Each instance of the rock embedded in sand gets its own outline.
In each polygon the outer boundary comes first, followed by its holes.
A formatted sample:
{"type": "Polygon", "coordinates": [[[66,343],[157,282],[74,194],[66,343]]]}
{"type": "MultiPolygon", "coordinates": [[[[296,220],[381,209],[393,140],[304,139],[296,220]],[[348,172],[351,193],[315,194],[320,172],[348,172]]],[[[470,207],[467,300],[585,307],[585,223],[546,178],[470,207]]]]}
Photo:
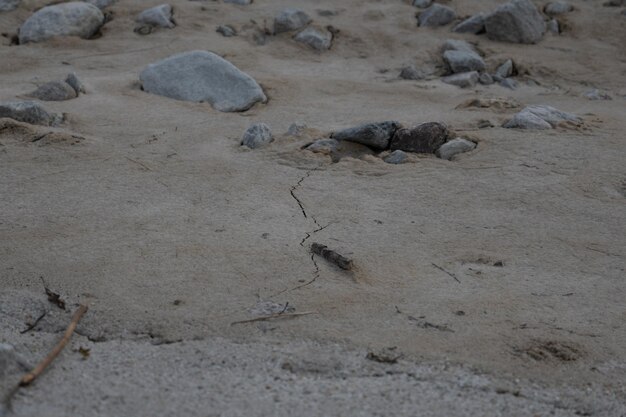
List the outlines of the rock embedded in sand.
{"type": "Polygon", "coordinates": [[[471,44],[463,40],[449,39],[445,41],[445,42],[441,50],[444,52],[451,50],[456,51],[463,51],[477,53],[475,48],[471,44]]]}
{"type": "Polygon", "coordinates": [[[513,62],[510,58],[496,69],[495,73],[498,77],[505,78],[510,77],[513,73],[514,65],[513,67],[513,62]]]}
{"type": "Polygon", "coordinates": [[[61,122],[62,117],[53,113],[49,113],[43,106],[33,101],[15,101],[11,102],[0,103],[0,118],[9,118],[21,122],[38,125],[49,126],[56,126],[61,122]]]}
{"type": "Polygon", "coordinates": [[[342,130],[331,135],[331,138],[341,141],[346,141],[355,142],[369,147],[374,149],[383,150],[388,148],[391,140],[395,133],[401,126],[400,122],[392,121],[383,121],[385,122],[370,123],[342,130]]]}
{"type": "Polygon", "coordinates": [[[390,145],[390,150],[400,150],[408,152],[427,153],[434,153],[442,145],[446,142],[449,134],[448,128],[444,124],[436,122],[427,122],[412,128],[402,128],[397,130],[392,139],[390,145]]]}
{"type": "Polygon", "coordinates": [[[23,44],[31,42],[40,42],[56,36],[76,36],[86,39],[90,38],[97,33],[100,28],[104,23],[104,15],[97,7],[91,4],[83,2],[70,2],[43,7],[29,17],[21,26],[19,32],[19,43],[23,44]]]}
{"type": "Polygon", "coordinates": [[[303,28],[313,21],[310,16],[303,11],[298,9],[288,8],[279,13],[274,20],[274,34],[298,30],[303,28]]]}
{"type": "Polygon", "coordinates": [[[612,100],[612,98],[608,93],[600,91],[601,90],[596,89],[592,89],[584,93],[584,97],[590,100],[612,100]]]}
{"type": "Polygon", "coordinates": [[[557,35],[560,33],[560,27],[559,23],[557,19],[551,19],[547,24],[547,31],[551,33],[557,35]]]}
{"type": "Polygon", "coordinates": [[[426,8],[430,6],[432,4],[432,0],[413,0],[412,5],[419,8],[426,8]]]}
{"type": "Polygon", "coordinates": [[[554,16],[570,12],[574,9],[571,4],[565,1],[558,1],[552,2],[547,4],[544,8],[545,13],[550,16],[554,16]]]}
{"type": "Polygon", "coordinates": [[[456,155],[470,151],[476,148],[476,143],[462,138],[456,138],[452,140],[445,143],[436,151],[436,155],[441,159],[450,160],[456,155]]]}
{"type": "Polygon", "coordinates": [[[70,73],[69,73],[65,79],[65,82],[72,87],[75,91],[77,96],[81,93],[85,93],[86,91],[84,86],[77,76],[74,72],[70,73]]]}
{"type": "Polygon", "coordinates": [[[11,11],[17,8],[20,2],[20,0],[0,0],[0,12],[4,12],[11,11]]]}
{"type": "Polygon", "coordinates": [[[254,149],[261,147],[270,143],[274,140],[269,126],[264,123],[255,123],[247,129],[242,138],[241,145],[249,148],[254,149]]]}
{"type": "Polygon", "coordinates": [[[437,26],[442,26],[447,24],[451,22],[456,18],[456,14],[452,8],[435,3],[429,7],[419,14],[418,19],[418,26],[432,27],[437,26]]]}
{"type": "Polygon", "coordinates": [[[304,132],[307,127],[307,125],[303,123],[297,122],[293,122],[289,127],[287,131],[287,135],[294,136],[300,136],[304,132]]]}
{"type": "Polygon", "coordinates": [[[490,74],[486,73],[482,73],[481,75],[480,73],[479,80],[480,84],[486,85],[490,85],[494,83],[494,79],[493,78],[490,74]]]}
{"type": "Polygon", "coordinates": [[[339,145],[339,141],[332,139],[318,139],[306,147],[305,149],[315,153],[319,153],[329,155],[334,152],[338,150],[339,145]]]}
{"type": "Polygon", "coordinates": [[[216,109],[223,112],[230,112],[245,111],[258,102],[265,102],[267,99],[262,89],[253,78],[219,56],[210,52],[197,50],[174,55],[147,66],[140,74],[140,80],[145,91],[151,93],[180,100],[198,102],[209,102],[216,109]]]}
{"type": "Polygon", "coordinates": [[[220,25],[216,30],[216,32],[221,34],[222,36],[227,37],[232,37],[237,35],[237,32],[232,26],[228,25],[220,25]]]}
{"type": "Polygon", "coordinates": [[[510,78],[506,78],[499,81],[499,84],[504,87],[513,90],[517,89],[519,85],[514,79],[510,78]]]}
{"type": "Polygon", "coordinates": [[[455,85],[462,88],[472,87],[476,85],[479,80],[479,76],[478,72],[474,71],[459,73],[441,78],[444,83],[455,85]]]}
{"type": "Polygon", "coordinates": [[[546,25],[541,15],[534,4],[529,0],[513,0],[500,6],[490,14],[485,17],[485,30],[488,38],[492,40],[515,43],[533,44],[539,42],[542,38],[546,30],[546,25]]]}
{"type": "Polygon", "coordinates": [[[299,42],[307,45],[315,50],[322,51],[330,49],[332,42],[333,35],[328,31],[310,27],[303,30],[296,35],[294,39],[299,42]]]}
{"type": "Polygon", "coordinates": [[[77,97],[77,93],[75,89],[65,81],[52,81],[39,86],[37,89],[26,95],[28,97],[35,98],[44,101],[62,101],[72,99],[77,97]]]}
{"type": "Polygon", "coordinates": [[[484,71],[486,66],[482,58],[476,52],[461,50],[446,50],[443,55],[444,60],[449,67],[452,73],[462,73],[472,71],[484,71]]]}
{"type": "Polygon", "coordinates": [[[462,33],[467,33],[478,34],[484,32],[485,28],[484,16],[481,12],[464,20],[455,26],[452,30],[453,32],[462,33]]]}
{"type": "Polygon", "coordinates": [[[571,122],[580,123],[581,119],[577,116],[573,114],[561,111],[553,107],[545,105],[532,105],[525,108],[518,113],[510,120],[505,123],[503,127],[508,128],[531,129],[548,129],[556,127],[560,122],[571,122]]]}
{"type": "Polygon", "coordinates": [[[388,155],[383,159],[385,163],[394,164],[401,164],[406,162],[408,158],[408,156],[404,151],[400,150],[395,150],[388,155]]]}
{"type": "Polygon", "coordinates": [[[176,26],[172,19],[172,6],[168,4],[164,4],[147,9],[143,11],[137,16],[136,21],[141,24],[148,25],[155,27],[172,28],[176,26]]]}

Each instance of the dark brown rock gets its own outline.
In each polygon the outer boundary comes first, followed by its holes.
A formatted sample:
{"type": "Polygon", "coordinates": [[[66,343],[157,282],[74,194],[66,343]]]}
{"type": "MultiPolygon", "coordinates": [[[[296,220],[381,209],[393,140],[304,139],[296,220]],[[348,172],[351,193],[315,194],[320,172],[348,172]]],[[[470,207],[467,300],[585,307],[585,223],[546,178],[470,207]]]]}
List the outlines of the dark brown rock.
{"type": "Polygon", "coordinates": [[[409,129],[398,129],[391,141],[390,150],[401,150],[409,152],[424,153],[433,153],[442,145],[447,141],[449,134],[448,128],[444,124],[436,122],[428,122],[409,129]]]}

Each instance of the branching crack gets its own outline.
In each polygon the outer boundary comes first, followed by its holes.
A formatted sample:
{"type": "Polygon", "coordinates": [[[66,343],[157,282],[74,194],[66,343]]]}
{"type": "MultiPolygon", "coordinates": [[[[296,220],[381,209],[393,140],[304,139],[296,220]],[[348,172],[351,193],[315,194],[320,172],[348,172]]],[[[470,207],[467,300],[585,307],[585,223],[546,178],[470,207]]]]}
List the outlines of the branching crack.
{"type": "Polygon", "coordinates": [[[300,199],[299,199],[295,193],[295,190],[300,187],[303,181],[310,176],[312,171],[308,171],[295,185],[291,187],[290,192],[291,196],[292,196],[299,206],[304,217],[304,218],[308,218],[306,211],[303,204],[300,199]]]}

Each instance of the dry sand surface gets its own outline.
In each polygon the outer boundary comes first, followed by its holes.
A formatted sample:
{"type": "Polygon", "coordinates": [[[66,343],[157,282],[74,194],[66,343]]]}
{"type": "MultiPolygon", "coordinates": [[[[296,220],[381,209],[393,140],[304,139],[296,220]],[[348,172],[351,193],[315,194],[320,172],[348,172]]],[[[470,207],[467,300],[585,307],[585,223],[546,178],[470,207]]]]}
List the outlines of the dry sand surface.
{"type": "MultiPolygon", "coordinates": [[[[13,413],[20,416],[289,415],[300,416],[361,415],[626,416],[626,139],[626,16],[597,0],[573,0],[562,35],[547,34],[536,46],[493,42],[485,36],[452,33],[449,27],[417,28],[414,7],[400,0],[256,0],[246,7],[214,1],[171,0],[177,27],[142,35],[133,32],[135,15],[158,2],[120,0],[108,9],[113,15],[97,39],[59,38],[40,43],[9,45],[20,24],[46,1],[24,0],[17,10],[0,14],[0,102],[22,98],[39,84],[76,72],[88,92],[68,101],[42,102],[47,109],[67,116],[55,129],[0,119],[0,342],[11,345],[24,366],[5,366],[0,386],[5,391],[50,351],[66,327],[78,302],[90,305],[71,342],[44,375],[13,398],[13,413]],[[199,49],[216,52],[258,81],[270,100],[241,113],[222,113],[205,104],[179,101],[147,93],[140,89],[139,74],[146,65],[176,53],[199,49]],[[358,151],[334,164],[328,156],[301,150],[302,146],[341,128],[381,120],[396,120],[407,126],[437,120],[479,143],[477,148],[450,161],[422,155],[398,166],[358,151]],[[495,85],[462,89],[439,80],[408,81],[397,78],[402,66],[439,63],[444,40],[461,39],[476,43],[490,69],[509,58],[526,71],[516,91],[495,85]],[[262,46],[255,41],[256,27],[270,26],[274,15],[288,6],[304,9],[318,25],[338,28],[331,50],[319,53],[295,42],[288,33],[268,37],[262,46]],[[499,125],[529,104],[546,104],[582,117],[584,123],[547,130],[504,129],[499,125]],[[254,151],[239,146],[243,131],[255,121],[270,125],[276,140],[254,151]],[[311,242],[319,242],[353,259],[354,271],[344,272],[309,252],[311,242]],[[230,325],[257,316],[267,301],[289,306],[287,311],[315,314],[230,325]],[[473,98],[500,98],[521,104],[519,108],[457,108],[473,98]],[[394,365],[365,358],[367,353],[389,348],[402,357],[394,365]],[[46,300],[41,278],[68,303],[66,312],[46,300]],[[589,100],[582,95],[594,87],[608,92],[613,100],[589,100]],[[237,37],[222,37],[215,28],[229,23],[240,31],[237,37]],[[308,126],[301,137],[284,134],[294,121],[308,126]],[[495,127],[478,129],[480,119],[490,120],[495,127]],[[43,314],[33,330],[21,332],[43,314]]],[[[462,16],[494,9],[500,0],[453,0],[446,2],[462,16]]]]}

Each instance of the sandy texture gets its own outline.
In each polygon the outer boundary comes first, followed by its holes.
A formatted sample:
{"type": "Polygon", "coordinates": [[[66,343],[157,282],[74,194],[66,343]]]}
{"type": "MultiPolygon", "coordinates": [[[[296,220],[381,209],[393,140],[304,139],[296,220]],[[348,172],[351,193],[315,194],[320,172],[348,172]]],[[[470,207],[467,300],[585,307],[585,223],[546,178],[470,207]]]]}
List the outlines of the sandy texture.
{"type": "MultiPolygon", "coordinates": [[[[66,350],[43,378],[15,398],[16,415],[269,415],[277,400],[292,415],[389,415],[476,415],[482,409],[485,415],[571,415],[589,406],[593,415],[624,416],[626,368],[624,261],[626,255],[625,22],[619,8],[601,6],[601,1],[572,1],[577,10],[563,17],[566,30],[560,36],[546,35],[537,46],[495,43],[482,36],[450,33],[450,28],[416,28],[415,8],[401,1],[259,0],[248,6],[181,0],[171,1],[177,26],[143,36],[133,32],[135,16],[154,2],[121,0],[109,9],[114,13],[97,40],[62,38],[39,44],[8,45],[20,24],[44,2],[29,0],[13,12],[0,14],[0,30],[7,34],[0,48],[0,100],[11,101],[33,90],[35,86],[75,71],[88,91],[73,100],[43,103],[48,110],[66,115],[63,125],[50,129],[0,120],[0,342],[9,343],[33,364],[51,348],[71,317],[46,301],[40,276],[74,308],[79,301],[91,305],[72,348],[66,350]],[[176,53],[203,48],[221,55],[259,82],[270,100],[243,113],[222,113],[205,104],[178,101],[140,91],[138,74],[146,65],[176,53]],[[330,157],[301,150],[303,145],[355,124],[395,119],[407,126],[429,121],[445,122],[459,134],[478,142],[478,148],[451,161],[412,155],[408,164],[391,165],[354,147],[354,155],[333,164],[330,157]],[[439,80],[409,81],[397,78],[402,66],[441,64],[441,46],[449,37],[475,42],[492,71],[510,57],[526,73],[515,92],[497,85],[460,89],[439,80]],[[319,27],[330,25],[339,30],[329,51],[318,53],[294,41],[289,33],[267,37],[264,45],[257,42],[278,12],[287,6],[304,9],[319,27]],[[584,123],[543,131],[476,127],[482,118],[499,126],[526,105],[545,104],[583,117],[584,123]],[[298,312],[313,311],[317,314],[268,322],[229,325],[253,317],[249,312],[260,301],[288,302],[298,312]],[[276,140],[262,149],[250,150],[239,146],[242,133],[256,121],[269,124],[276,140]],[[352,259],[356,269],[347,273],[308,253],[316,241],[352,259]],[[385,366],[363,361],[366,350],[395,346],[405,357],[388,375],[385,366]],[[475,98],[502,98],[519,103],[518,108],[463,108],[458,105],[475,98]],[[290,372],[280,365],[292,355],[323,371],[290,372]],[[493,387],[500,383],[513,384],[529,396],[499,395],[493,387]],[[613,101],[591,101],[582,96],[593,87],[609,92],[613,101]],[[283,134],[296,120],[309,126],[299,138],[283,134]],[[239,36],[224,38],[214,30],[225,23],[235,26],[239,36]],[[18,334],[45,311],[49,312],[29,333],[18,334]],[[81,344],[92,349],[86,361],[74,350],[81,344]],[[562,404],[552,399],[568,395],[583,402],[562,404]],[[319,16],[318,10],[336,10],[335,16],[319,16]]],[[[500,1],[448,1],[460,17],[494,9],[500,1]]]]}

